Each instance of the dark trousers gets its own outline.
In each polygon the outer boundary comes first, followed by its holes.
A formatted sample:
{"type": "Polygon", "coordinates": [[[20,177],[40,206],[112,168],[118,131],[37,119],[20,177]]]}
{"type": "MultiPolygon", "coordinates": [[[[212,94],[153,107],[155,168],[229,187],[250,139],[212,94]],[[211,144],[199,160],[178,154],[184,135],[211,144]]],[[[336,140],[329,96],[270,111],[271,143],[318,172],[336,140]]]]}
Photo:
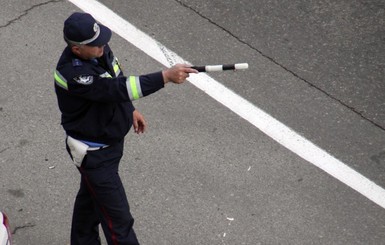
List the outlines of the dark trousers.
{"type": "Polygon", "coordinates": [[[98,228],[100,223],[107,241],[109,245],[135,245],[139,244],[133,229],[134,220],[130,212],[129,206],[123,185],[118,174],[119,163],[123,153],[123,149],[124,141],[115,145],[95,151],[89,151],[84,159],[80,168],[81,178],[80,188],[75,200],[71,232],[71,245],[99,245],[100,241],[98,228]]]}

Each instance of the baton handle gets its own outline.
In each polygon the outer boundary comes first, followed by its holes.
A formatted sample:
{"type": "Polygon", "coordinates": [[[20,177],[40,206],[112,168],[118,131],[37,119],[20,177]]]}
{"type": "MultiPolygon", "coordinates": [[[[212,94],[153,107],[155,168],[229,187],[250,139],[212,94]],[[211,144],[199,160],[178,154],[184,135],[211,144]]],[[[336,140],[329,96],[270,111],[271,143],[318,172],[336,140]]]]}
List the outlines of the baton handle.
{"type": "Polygon", "coordinates": [[[191,68],[195,69],[199,72],[212,72],[216,71],[235,70],[239,70],[248,69],[248,63],[240,63],[236,64],[232,64],[216,65],[196,66],[192,66],[191,68]]]}

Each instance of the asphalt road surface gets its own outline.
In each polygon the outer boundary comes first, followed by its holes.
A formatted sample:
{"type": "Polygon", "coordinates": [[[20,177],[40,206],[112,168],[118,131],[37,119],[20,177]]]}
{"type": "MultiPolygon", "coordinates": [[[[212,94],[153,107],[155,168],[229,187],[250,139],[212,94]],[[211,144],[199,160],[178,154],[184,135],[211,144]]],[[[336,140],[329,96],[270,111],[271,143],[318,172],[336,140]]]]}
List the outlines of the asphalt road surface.
{"type": "MultiPolygon", "coordinates": [[[[126,136],[125,155],[119,169],[136,222],[134,228],[142,244],[383,244],[385,240],[385,209],[286,148],[187,81],[182,85],[169,85],[155,94],[135,102],[135,107],[145,115],[149,125],[148,133],[138,136],[131,132],[126,136]]],[[[149,0],[139,1],[109,0],[102,3],[133,25],[195,65],[248,62],[250,67],[245,71],[211,73],[213,78],[381,187],[385,188],[385,79],[385,1],[333,1],[269,0],[255,1],[149,0]]],[[[65,44],[62,38],[63,22],[73,11],[82,11],[69,1],[61,0],[0,0],[0,41],[1,45],[0,68],[0,209],[9,215],[15,245],[53,245],[68,244],[73,203],[79,183],[79,175],[65,151],[63,132],[53,86],[53,71],[65,44]]],[[[126,74],[143,74],[164,69],[162,65],[115,33],[109,43],[121,62],[126,74]]]]}

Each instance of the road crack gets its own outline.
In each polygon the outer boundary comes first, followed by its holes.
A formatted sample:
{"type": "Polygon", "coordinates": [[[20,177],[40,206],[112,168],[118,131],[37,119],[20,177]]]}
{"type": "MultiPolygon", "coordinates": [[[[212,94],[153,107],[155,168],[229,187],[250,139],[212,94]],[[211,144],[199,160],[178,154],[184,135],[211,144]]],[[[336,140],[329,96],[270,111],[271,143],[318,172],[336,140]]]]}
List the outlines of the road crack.
{"type": "Polygon", "coordinates": [[[184,7],[194,12],[201,17],[225,32],[237,40],[241,43],[247,46],[258,53],[262,56],[292,75],[309,86],[317,90],[338,103],[354,113],[359,116],[364,120],[370,123],[381,130],[385,131],[385,126],[381,125],[373,120],[365,116],[363,112],[349,105],[342,100],[336,97],[319,87],[315,85],[308,80],[302,77],[298,74],[277,61],[276,59],[267,55],[260,50],[249,43],[243,40],[229,30],[207,17],[203,14],[197,10],[190,6],[180,0],[174,0],[178,3],[184,7]]]}
{"type": "Polygon", "coordinates": [[[4,25],[2,25],[1,24],[0,29],[3,28],[7,27],[19,20],[25,16],[29,14],[29,12],[36,8],[52,3],[62,2],[64,0],[51,0],[46,2],[45,2],[34,5],[29,8],[25,10],[17,17],[9,21],[4,25]]]}
{"type": "Polygon", "coordinates": [[[28,223],[22,226],[16,226],[12,232],[12,235],[15,235],[17,231],[22,229],[35,227],[37,225],[30,223],[28,223]]]}

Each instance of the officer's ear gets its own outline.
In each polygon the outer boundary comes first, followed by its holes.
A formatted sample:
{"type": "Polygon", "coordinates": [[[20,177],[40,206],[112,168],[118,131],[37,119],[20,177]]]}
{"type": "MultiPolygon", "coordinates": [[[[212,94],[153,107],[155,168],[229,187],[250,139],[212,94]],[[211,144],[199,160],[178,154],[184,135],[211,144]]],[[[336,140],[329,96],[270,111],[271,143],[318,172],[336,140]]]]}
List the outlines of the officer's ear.
{"type": "Polygon", "coordinates": [[[80,46],[74,45],[71,46],[71,51],[75,54],[79,56],[81,55],[80,46]]]}

